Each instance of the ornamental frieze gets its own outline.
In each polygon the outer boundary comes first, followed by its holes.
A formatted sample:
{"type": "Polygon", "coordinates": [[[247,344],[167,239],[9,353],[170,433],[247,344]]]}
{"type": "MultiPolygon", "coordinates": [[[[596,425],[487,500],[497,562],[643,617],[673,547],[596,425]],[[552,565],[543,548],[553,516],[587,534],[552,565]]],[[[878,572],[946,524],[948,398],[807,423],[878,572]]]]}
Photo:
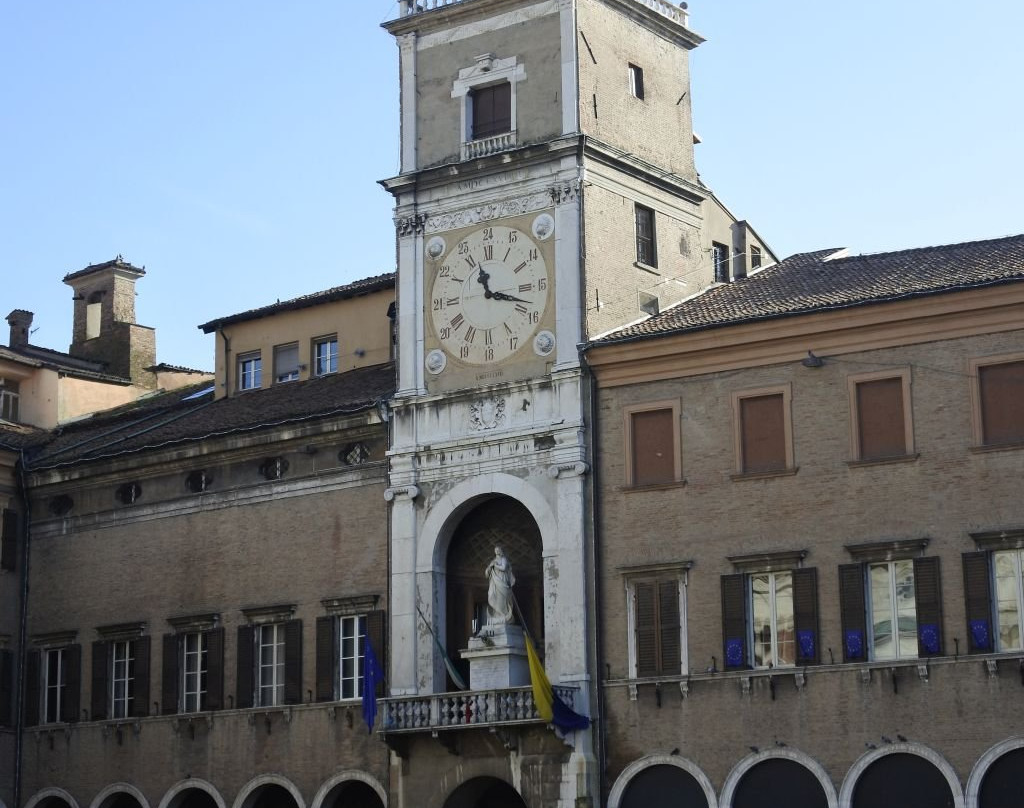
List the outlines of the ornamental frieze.
{"type": "Polygon", "coordinates": [[[538,193],[476,206],[427,218],[425,228],[426,232],[430,233],[451,230],[495,219],[519,215],[550,207],[551,203],[549,193],[538,193]]]}

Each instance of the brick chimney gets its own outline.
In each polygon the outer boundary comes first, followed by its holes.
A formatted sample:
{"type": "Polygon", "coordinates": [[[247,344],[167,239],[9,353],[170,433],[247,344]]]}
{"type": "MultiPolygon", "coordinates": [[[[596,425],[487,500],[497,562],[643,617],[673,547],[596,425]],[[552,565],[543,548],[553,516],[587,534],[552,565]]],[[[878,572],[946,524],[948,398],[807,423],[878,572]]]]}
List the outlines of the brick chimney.
{"type": "Polygon", "coordinates": [[[34,316],[32,312],[24,310],[16,309],[9,314],[6,319],[10,326],[9,347],[13,349],[21,348],[28,345],[31,326],[34,316]]]}

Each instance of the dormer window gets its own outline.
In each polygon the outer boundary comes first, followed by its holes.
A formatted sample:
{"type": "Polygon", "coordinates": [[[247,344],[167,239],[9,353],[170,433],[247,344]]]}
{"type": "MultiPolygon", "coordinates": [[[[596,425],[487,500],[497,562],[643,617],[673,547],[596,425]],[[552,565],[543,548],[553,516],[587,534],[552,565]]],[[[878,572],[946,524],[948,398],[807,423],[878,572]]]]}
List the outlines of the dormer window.
{"type": "Polygon", "coordinates": [[[0,420],[12,422],[18,422],[19,418],[19,405],[20,401],[19,388],[19,383],[14,380],[0,378],[0,420]]]}
{"type": "Polygon", "coordinates": [[[491,53],[476,57],[474,66],[461,69],[450,94],[462,103],[461,116],[462,160],[473,159],[506,150],[517,144],[516,106],[517,84],[526,78],[525,68],[515,56],[499,59],[491,53]]]}
{"type": "Polygon", "coordinates": [[[240,355],[238,359],[237,389],[241,391],[260,388],[262,384],[261,361],[261,356],[259,352],[253,352],[240,355]]]}
{"type": "Polygon", "coordinates": [[[299,376],[299,355],[297,342],[286,345],[276,346],[274,350],[274,378],[276,383],[298,380],[299,376]]]}

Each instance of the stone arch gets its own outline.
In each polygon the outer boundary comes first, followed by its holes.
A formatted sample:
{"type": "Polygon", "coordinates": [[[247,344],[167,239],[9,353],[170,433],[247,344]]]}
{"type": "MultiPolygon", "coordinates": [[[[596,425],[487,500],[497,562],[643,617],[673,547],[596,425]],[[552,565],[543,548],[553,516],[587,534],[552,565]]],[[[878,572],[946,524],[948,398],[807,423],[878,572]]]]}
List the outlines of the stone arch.
{"type": "Polygon", "coordinates": [[[526,802],[514,787],[503,779],[491,776],[481,776],[469,779],[458,786],[444,799],[443,808],[527,808],[526,802]]]}
{"type": "Polygon", "coordinates": [[[838,808],[838,798],[834,784],[825,769],[817,760],[798,750],[789,748],[775,748],[748,755],[735,765],[727,777],[723,786],[721,800],[722,808],[731,808],[742,779],[749,771],[759,764],[775,759],[788,760],[801,766],[810,772],[821,786],[827,800],[828,808],[838,808]]]}
{"type": "Polygon", "coordinates": [[[322,808],[335,790],[353,783],[361,783],[374,791],[377,795],[383,808],[387,808],[388,803],[387,792],[377,779],[366,773],[356,770],[346,770],[336,774],[323,783],[311,802],[310,808],[322,808]]]}
{"type": "Polygon", "coordinates": [[[187,792],[193,790],[202,792],[212,799],[217,808],[227,808],[226,803],[216,788],[207,781],[197,778],[188,778],[170,787],[160,802],[158,808],[181,808],[182,803],[187,799],[187,792]]]}
{"type": "Polygon", "coordinates": [[[1007,754],[1024,748],[1024,736],[1019,736],[1002,741],[989,748],[976,762],[967,781],[966,794],[966,808],[980,808],[979,804],[982,786],[991,767],[1001,758],[1007,754]]]}
{"type": "Polygon", "coordinates": [[[71,794],[62,788],[54,787],[43,788],[25,803],[25,808],[59,808],[61,802],[69,808],[80,808],[80,806],[71,794]]]}
{"type": "Polygon", "coordinates": [[[293,799],[297,808],[307,808],[299,789],[289,779],[277,774],[263,774],[254,778],[241,788],[234,801],[232,808],[252,808],[258,798],[257,792],[266,788],[280,788],[287,792],[293,799]]]}
{"type": "Polygon", "coordinates": [[[119,794],[126,794],[133,798],[141,808],[150,808],[149,802],[139,789],[132,785],[124,782],[118,782],[110,785],[101,790],[92,801],[90,808],[108,808],[115,803],[111,798],[115,798],[119,794]]]}
{"type": "Polygon", "coordinates": [[[615,780],[608,798],[608,808],[619,808],[624,795],[630,782],[641,772],[655,766],[668,765],[678,767],[694,778],[700,786],[707,800],[708,808],[718,808],[719,803],[712,785],[709,779],[699,766],[684,758],[674,755],[651,755],[635,761],[626,766],[615,780]]]}
{"type": "Polygon", "coordinates": [[[853,798],[858,781],[871,765],[883,758],[895,754],[909,754],[923,758],[936,767],[948,784],[952,795],[954,808],[965,808],[963,793],[958,776],[953,768],[942,755],[928,747],[916,743],[902,742],[887,745],[883,748],[869,751],[860,757],[851,767],[846,776],[840,791],[839,808],[853,808],[853,798]]]}
{"type": "Polygon", "coordinates": [[[476,476],[460,483],[442,496],[431,508],[422,528],[421,535],[426,537],[435,536],[433,543],[421,542],[418,549],[417,572],[444,572],[449,542],[455,529],[463,517],[479,504],[491,497],[503,495],[519,502],[530,512],[540,531],[544,556],[553,555],[556,551],[554,541],[557,534],[557,518],[547,501],[537,488],[521,478],[503,473],[491,473],[476,476]]]}

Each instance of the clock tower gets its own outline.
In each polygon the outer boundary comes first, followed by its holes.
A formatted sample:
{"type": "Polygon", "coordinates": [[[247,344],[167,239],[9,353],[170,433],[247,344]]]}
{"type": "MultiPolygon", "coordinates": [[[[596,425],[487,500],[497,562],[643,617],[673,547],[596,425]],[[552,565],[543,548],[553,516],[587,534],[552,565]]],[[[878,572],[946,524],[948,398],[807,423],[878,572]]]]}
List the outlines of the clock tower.
{"type": "Polygon", "coordinates": [[[528,682],[495,682],[468,668],[460,651],[479,646],[489,601],[484,569],[500,545],[514,570],[515,620],[536,643],[550,681],[578,713],[596,716],[592,464],[587,437],[593,418],[578,346],[596,334],[639,320],[714,281],[701,240],[707,194],[694,172],[687,52],[703,40],[688,29],[684,8],[661,0],[401,0],[399,18],[384,25],[400,46],[401,173],[381,183],[395,198],[398,265],[398,391],[392,406],[390,463],[391,545],[389,696],[384,733],[393,749],[393,804],[452,806],[487,804],[565,807],[601,803],[594,728],[557,734],[537,721],[528,682]],[[493,705],[523,698],[525,714],[503,713],[493,705]]]}

